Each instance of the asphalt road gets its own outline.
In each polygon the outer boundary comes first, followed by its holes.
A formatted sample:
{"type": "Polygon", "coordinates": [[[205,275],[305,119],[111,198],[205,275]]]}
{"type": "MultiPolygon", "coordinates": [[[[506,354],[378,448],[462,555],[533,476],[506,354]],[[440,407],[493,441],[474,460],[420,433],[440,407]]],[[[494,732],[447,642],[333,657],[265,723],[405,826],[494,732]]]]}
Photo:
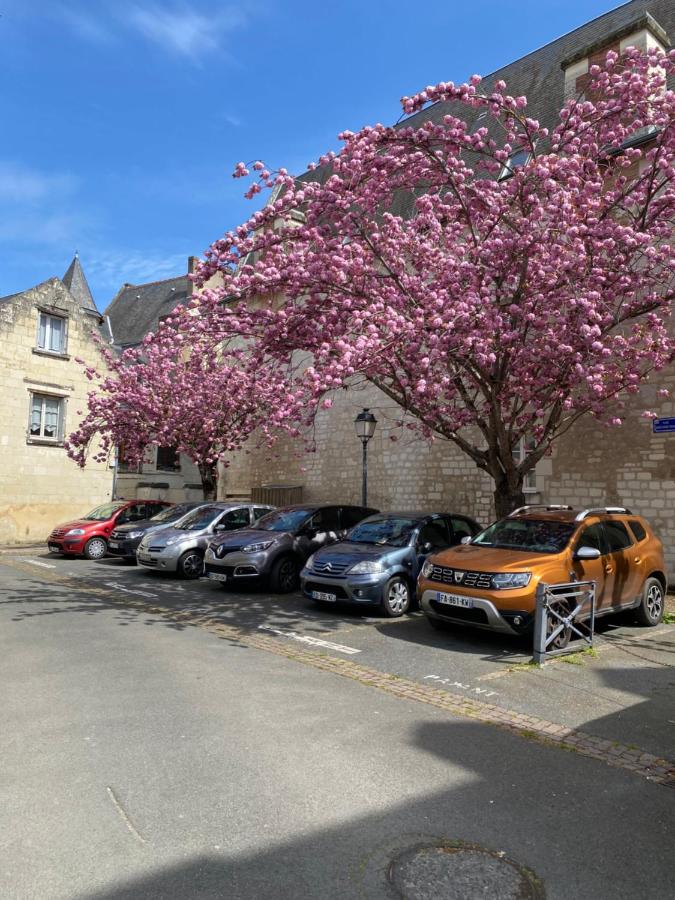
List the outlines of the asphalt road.
{"type": "MultiPolygon", "coordinates": [[[[194,622],[220,620],[419,681],[442,681],[448,688],[516,708],[540,703],[551,720],[583,722],[593,733],[625,727],[661,753],[670,733],[663,711],[672,670],[667,664],[669,629],[636,646],[634,630],[620,627],[605,635],[607,650],[635,660],[611,666],[597,662],[598,672],[621,672],[623,681],[599,685],[588,666],[552,667],[534,675],[517,667],[530,657],[526,645],[483,634],[437,635],[416,615],[396,623],[339,609],[319,610],[298,596],[271,599],[263,590],[240,596],[209,584],[180,582],[116,563],[53,559],[40,554],[0,558],[0,896],[9,900],[209,900],[217,898],[381,898],[396,896],[388,875],[395,855],[426,841],[474,842],[528,867],[539,877],[549,898],[672,898],[671,857],[674,792],[630,773],[360,684],[221,637],[194,622]],[[162,616],[162,610],[184,610],[184,620],[162,616]],[[530,687],[541,674],[543,691],[530,687]]],[[[409,897],[430,896],[422,880],[413,884],[409,897]]],[[[507,897],[495,888],[463,896],[507,897]]]]}

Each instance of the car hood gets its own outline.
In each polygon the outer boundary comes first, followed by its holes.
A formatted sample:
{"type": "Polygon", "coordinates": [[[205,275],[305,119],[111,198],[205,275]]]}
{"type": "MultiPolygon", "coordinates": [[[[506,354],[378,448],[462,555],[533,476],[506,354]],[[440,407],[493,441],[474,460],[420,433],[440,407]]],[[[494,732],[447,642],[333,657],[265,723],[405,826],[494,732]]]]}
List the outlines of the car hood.
{"type": "Polygon", "coordinates": [[[516,571],[537,570],[558,560],[565,551],[560,554],[546,554],[515,550],[484,547],[468,544],[447,549],[430,555],[429,560],[433,563],[449,567],[487,572],[516,571]]]}
{"type": "Polygon", "coordinates": [[[147,519],[121,525],[115,527],[115,531],[123,534],[127,534],[133,531],[148,531],[152,529],[167,528],[171,528],[170,524],[158,522],[154,522],[150,519],[147,519]]]}
{"type": "Polygon", "coordinates": [[[208,532],[208,528],[197,530],[185,530],[169,526],[165,527],[159,527],[156,529],[149,529],[143,539],[144,541],[150,532],[153,534],[152,540],[153,546],[166,546],[169,540],[173,539],[186,540],[197,538],[202,536],[208,532]]]}
{"type": "Polygon", "coordinates": [[[362,561],[374,561],[379,560],[393,552],[399,552],[406,549],[389,546],[360,543],[354,543],[347,541],[343,541],[317,551],[314,556],[314,562],[325,564],[331,562],[341,566],[362,561]]]}
{"type": "Polygon", "coordinates": [[[105,525],[109,520],[98,521],[92,520],[86,520],[76,520],[56,525],[52,530],[70,529],[77,528],[90,528],[96,526],[105,525]]]}
{"type": "Polygon", "coordinates": [[[222,535],[216,536],[212,542],[215,547],[223,547],[231,550],[240,549],[249,544],[270,541],[276,541],[288,535],[288,532],[275,532],[259,529],[241,529],[222,535]]]}

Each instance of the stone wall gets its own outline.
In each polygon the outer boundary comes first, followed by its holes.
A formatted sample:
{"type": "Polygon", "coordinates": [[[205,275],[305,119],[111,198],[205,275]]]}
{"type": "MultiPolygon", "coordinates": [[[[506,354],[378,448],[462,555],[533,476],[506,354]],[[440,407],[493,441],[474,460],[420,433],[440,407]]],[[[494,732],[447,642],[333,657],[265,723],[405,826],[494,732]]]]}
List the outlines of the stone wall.
{"type": "Polygon", "coordinates": [[[29,434],[30,397],[32,391],[65,399],[65,435],[74,430],[81,418],[77,411],[86,409],[86,395],[93,385],[85,377],[82,366],[75,362],[76,356],[100,368],[100,358],[91,336],[98,323],[98,316],[79,307],[61,281],[54,278],[30,290],[0,301],[0,387],[3,399],[0,409],[0,544],[43,541],[55,524],[81,515],[111,497],[112,475],[106,465],[90,462],[83,471],[69,459],[61,441],[52,442],[33,440],[29,434]],[[39,308],[68,318],[67,347],[62,355],[37,350],[37,333],[39,308]]]}

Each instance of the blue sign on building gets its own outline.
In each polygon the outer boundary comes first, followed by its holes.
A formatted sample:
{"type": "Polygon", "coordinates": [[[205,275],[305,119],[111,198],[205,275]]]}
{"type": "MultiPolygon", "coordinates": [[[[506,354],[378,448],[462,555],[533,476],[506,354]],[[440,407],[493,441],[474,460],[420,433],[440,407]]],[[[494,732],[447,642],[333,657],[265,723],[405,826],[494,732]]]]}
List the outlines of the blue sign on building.
{"type": "Polygon", "coordinates": [[[667,418],[658,418],[653,420],[653,433],[658,434],[660,433],[675,432],[675,417],[671,417],[667,418]]]}

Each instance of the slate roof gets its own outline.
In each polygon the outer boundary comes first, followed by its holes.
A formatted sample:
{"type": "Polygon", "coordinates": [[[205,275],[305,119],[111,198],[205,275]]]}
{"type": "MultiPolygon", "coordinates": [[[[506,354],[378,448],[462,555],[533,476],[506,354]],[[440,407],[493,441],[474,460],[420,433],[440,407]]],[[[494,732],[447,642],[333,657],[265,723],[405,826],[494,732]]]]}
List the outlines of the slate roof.
{"type": "Polygon", "coordinates": [[[109,317],[114,343],[123,347],[133,346],[141,342],[145,335],[157,329],[160,319],[170,314],[177,305],[186,303],[189,294],[190,282],[186,274],[172,278],[139,285],[126,284],[120,289],[105,311],[105,315],[109,317]]]}
{"type": "Polygon", "coordinates": [[[77,254],[76,254],[62,279],[63,284],[67,287],[73,297],[80,306],[97,311],[96,306],[77,254]]]}
{"type": "MultiPolygon", "coordinates": [[[[639,23],[649,13],[666,34],[671,42],[675,42],[675,0],[632,0],[598,17],[484,77],[480,90],[490,93],[492,84],[499,80],[505,80],[507,93],[513,96],[525,95],[528,99],[527,114],[551,130],[557,124],[558,114],[564,103],[564,79],[563,64],[574,58],[582,48],[598,49],[595,45],[609,43],[608,39],[634,23],[639,23]]],[[[408,127],[430,120],[438,122],[454,109],[450,103],[436,103],[401,121],[400,125],[408,127]]],[[[414,199],[410,193],[396,198],[391,212],[404,216],[412,213],[414,199]]],[[[300,181],[323,181],[331,171],[328,165],[299,175],[300,181]]],[[[459,114],[462,118],[468,114],[463,106],[459,114]]],[[[473,72],[465,72],[463,78],[468,79],[473,72]]]]}

